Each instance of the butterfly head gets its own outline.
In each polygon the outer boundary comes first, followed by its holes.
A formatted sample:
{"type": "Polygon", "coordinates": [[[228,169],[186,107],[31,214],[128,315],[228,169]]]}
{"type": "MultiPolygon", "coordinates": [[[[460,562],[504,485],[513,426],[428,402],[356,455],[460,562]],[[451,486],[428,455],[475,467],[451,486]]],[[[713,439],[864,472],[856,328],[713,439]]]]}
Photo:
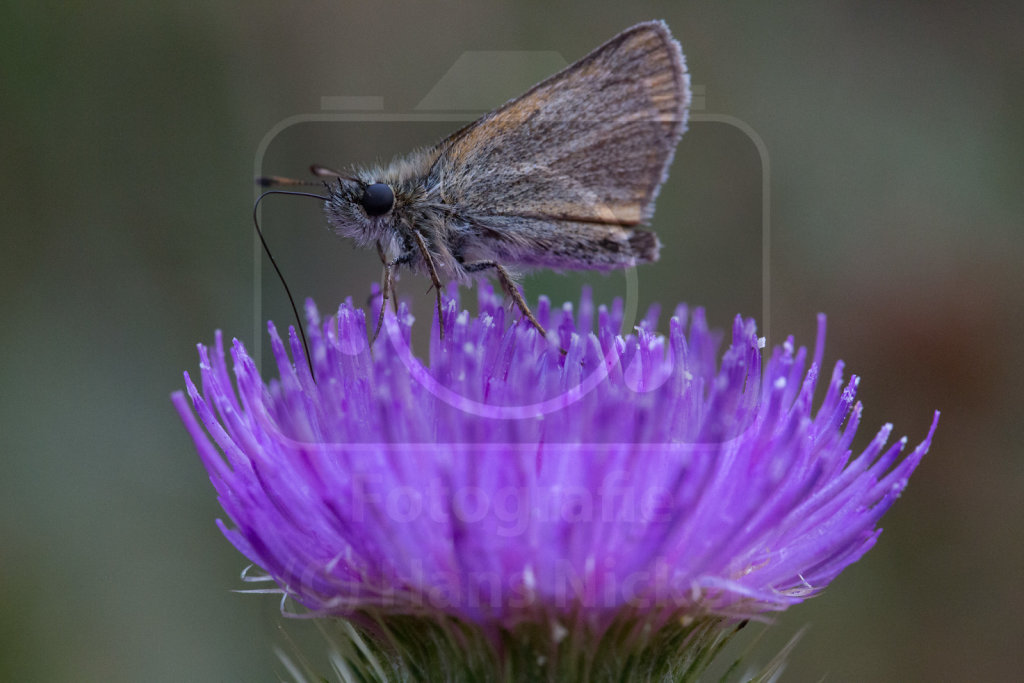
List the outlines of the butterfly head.
{"type": "Polygon", "coordinates": [[[394,228],[397,198],[394,187],[390,183],[345,177],[339,178],[331,186],[325,209],[328,221],[338,235],[355,240],[358,244],[365,245],[375,242],[384,234],[394,228]]]}

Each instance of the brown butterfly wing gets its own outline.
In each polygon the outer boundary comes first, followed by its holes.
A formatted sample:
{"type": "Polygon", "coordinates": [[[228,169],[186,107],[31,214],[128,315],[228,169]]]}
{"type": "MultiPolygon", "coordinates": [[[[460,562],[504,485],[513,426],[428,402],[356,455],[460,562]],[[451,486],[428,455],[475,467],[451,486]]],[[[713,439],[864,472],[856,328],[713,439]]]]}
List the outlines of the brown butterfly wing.
{"type": "Polygon", "coordinates": [[[439,156],[431,174],[440,182],[445,199],[473,218],[512,216],[550,221],[554,230],[563,221],[631,227],[650,219],[655,198],[685,127],[690,96],[683,54],[663,22],[648,22],[627,29],[582,59],[450,137],[438,146],[439,156]]]}

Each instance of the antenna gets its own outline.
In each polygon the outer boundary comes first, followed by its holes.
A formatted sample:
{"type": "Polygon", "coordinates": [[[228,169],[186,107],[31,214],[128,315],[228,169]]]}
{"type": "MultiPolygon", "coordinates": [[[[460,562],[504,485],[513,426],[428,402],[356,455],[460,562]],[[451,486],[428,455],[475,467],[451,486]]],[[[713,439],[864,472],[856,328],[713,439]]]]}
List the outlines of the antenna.
{"type": "MultiPolygon", "coordinates": [[[[308,197],[326,201],[330,198],[312,193],[277,190],[269,190],[261,194],[257,199],[253,208],[253,219],[255,228],[264,250],[284,288],[293,312],[301,338],[305,355],[312,379],[316,382],[315,373],[313,369],[309,348],[303,325],[294,300],[287,283],[270,250],[258,222],[257,211],[260,204],[266,196],[274,194],[308,197]]],[[[262,186],[264,178],[258,180],[262,186]]]]}

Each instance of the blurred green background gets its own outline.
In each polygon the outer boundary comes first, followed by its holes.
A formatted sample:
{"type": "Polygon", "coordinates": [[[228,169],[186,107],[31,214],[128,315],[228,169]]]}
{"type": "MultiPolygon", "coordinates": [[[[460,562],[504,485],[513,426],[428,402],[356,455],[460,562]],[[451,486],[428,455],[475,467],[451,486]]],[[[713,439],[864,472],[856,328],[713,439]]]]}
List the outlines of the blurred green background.
{"type": "MultiPolygon", "coordinates": [[[[784,614],[755,653],[761,663],[805,623],[810,625],[783,680],[1000,680],[1018,676],[1024,632],[1024,466],[1020,402],[1024,243],[1024,50],[1024,9],[1005,3],[776,3],[772,6],[713,3],[287,3],[4,3],[0,21],[3,219],[0,505],[0,680],[273,681],[285,674],[272,649],[285,641],[274,597],[234,595],[245,560],[219,535],[214,491],[167,397],[197,365],[194,345],[220,328],[254,346],[255,316],[290,322],[279,286],[268,278],[253,285],[252,181],[258,149],[268,143],[264,172],[297,176],[311,162],[342,166],[432,142],[457,124],[298,126],[268,139],[271,128],[293,115],[320,112],[322,96],[381,96],[385,112],[412,112],[465,51],[548,52],[488,84],[453,94],[490,107],[517,93],[554,52],[571,62],[633,22],[664,17],[685,49],[694,84],[704,88],[701,113],[733,116],[754,130],[767,151],[771,228],[767,293],[762,289],[761,160],[749,137],[730,126],[696,118],[681,147],[653,224],[665,244],[661,262],[638,271],[638,300],[706,304],[711,322],[724,327],[737,312],[770,320],[770,344],[791,333],[811,345],[817,311],[829,314],[827,356],[861,375],[865,417],[860,445],[885,421],[917,443],[937,407],[944,414],[931,452],[890,514],[878,546],[819,597],[784,614]]],[[[377,258],[329,235],[314,202],[273,198],[265,213],[269,238],[297,296],[314,295],[325,311],[349,294],[361,302],[379,273],[377,258]]],[[[573,299],[586,281],[603,301],[623,292],[623,277],[539,275],[526,280],[527,294],[573,299]]],[[[425,283],[406,277],[402,291],[423,306],[425,283]]],[[[290,622],[283,627],[302,641],[310,629],[290,622]]]]}

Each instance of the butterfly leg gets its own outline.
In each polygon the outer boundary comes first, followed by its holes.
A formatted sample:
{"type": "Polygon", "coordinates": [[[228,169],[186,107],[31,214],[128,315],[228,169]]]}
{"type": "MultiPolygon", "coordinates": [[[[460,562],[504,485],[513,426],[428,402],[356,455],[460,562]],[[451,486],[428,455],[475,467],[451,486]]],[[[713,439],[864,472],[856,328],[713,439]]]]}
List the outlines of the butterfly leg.
{"type": "Polygon", "coordinates": [[[397,295],[394,282],[393,272],[393,268],[398,265],[410,262],[412,257],[411,253],[402,254],[388,263],[381,244],[378,240],[376,245],[379,257],[385,269],[383,276],[382,292],[385,304],[390,295],[393,311],[397,314],[398,310],[397,295]]]}
{"type": "Polygon", "coordinates": [[[497,262],[486,260],[463,264],[464,269],[470,273],[479,272],[491,268],[495,270],[503,290],[510,296],[526,318],[543,336],[547,337],[547,332],[533,314],[507,270],[497,262]]]}
{"type": "Polygon", "coordinates": [[[384,267],[382,279],[382,302],[375,330],[371,342],[372,347],[382,328],[385,313],[389,299],[391,300],[393,311],[397,314],[398,307],[394,281],[394,270],[396,266],[410,261],[412,256],[411,251],[400,255],[388,262],[379,242],[377,246],[378,252],[384,267]]]}
{"type": "Polygon", "coordinates": [[[432,283],[436,293],[436,303],[438,315],[439,333],[442,340],[444,339],[444,328],[441,289],[441,283],[434,264],[425,241],[419,231],[411,230],[412,234],[416,241],[422,257],[428,268],[432,283]]]}
{"type": "Polygon", "coordinates": [[[392,298],[393,282],[393,270],[394,266],[392,262],[384,264],[382,280],[382,300],[377,322],[371,341],[371,346],[374,344],[382,328],[384,318],[388,303],[388,299],[392,298]]]}

